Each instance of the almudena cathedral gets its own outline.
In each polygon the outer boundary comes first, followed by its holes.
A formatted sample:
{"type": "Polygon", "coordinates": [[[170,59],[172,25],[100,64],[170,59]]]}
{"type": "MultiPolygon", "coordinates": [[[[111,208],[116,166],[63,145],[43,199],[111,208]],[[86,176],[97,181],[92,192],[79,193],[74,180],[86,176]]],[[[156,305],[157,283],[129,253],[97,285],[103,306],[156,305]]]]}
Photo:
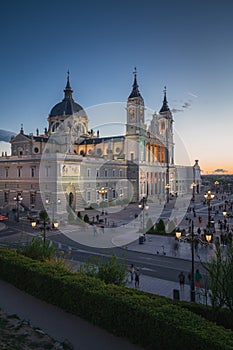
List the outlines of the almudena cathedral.
{"type": "Polygon", "coordinates": [[[51,110],[47,119],[48,125],[41,134],[37,128],[36,133],[25,134],[22,125],[19,134],[11,138],[11,156],[3,153],[0,159],[0,207],[11,210],[16,204],[15,198],[20,198],[20,208],[27,210],[41,210],[51,203],[56,216],[63,215],[72,209],[74,213],[90,206],[97,207],[104,201],[109,207],[129,203],[139,203],[144,197],[150,203],[156,202],[161,204],[166,201],[166,194],[179,197],[191,192],[190,187],[195,183],[195,191],[199,192],[201,182],[200,169],[197,159],[193,166],[175,165],[174,158],[173,123],[173,117],[168,105],[165,87],[162,106],[159,112],[151,115],[150,125],[146,126],[144,100],[140,93],[137,81],[137,74],[135,69],[132,90],[125,105],[126,125],[124,134],[117,136],[101,137],[99,130],[89,130],[87,113],[73,98],[73,93],[70,83],[70,77],[68,73],[63,100],[55,105],[51,110]]]}

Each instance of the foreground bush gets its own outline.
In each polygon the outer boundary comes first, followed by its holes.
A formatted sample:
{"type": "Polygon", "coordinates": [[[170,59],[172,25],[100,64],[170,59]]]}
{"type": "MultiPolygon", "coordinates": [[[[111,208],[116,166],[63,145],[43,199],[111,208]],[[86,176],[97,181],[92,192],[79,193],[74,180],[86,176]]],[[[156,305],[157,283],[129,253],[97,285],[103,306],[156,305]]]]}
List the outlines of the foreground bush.
{"type": "Polygon", "coordinates": [[[33,259],[41,261],[50,260],[56,257],[56,252],[54,244],[50,244],[50,243],[49,239],[44,242],[40,237],[34,237],[31,242],[23,246],[19,246],[17,249],[18,253],[20,253],[24,255],[33,259]]]}
{"type": "Polygon", "coordinates": [[[123,261],[118,261],[116,255],[112,255],[111,258],[105,261],[97,257],[91,259],[86,263],[82,264],[79,268],[79,273],[92,277],[99,278],[107,284],[114,284],[120,286],[125,286],[127,282],[126,277],[128,272],[124,257],[123,261]]]}
{"type": "Polygon", "coordinates": [[[220,327],[189,311],[180,307],[167,298],[154,296],[150,298],[148,293],[144,293],[136,290],[110,285],[106,285],[103,281],[73,273],[62,268],[51,266],[39,261],[35,261],[10,250],[0,249],[0,277],[27,292],[49,302],[59,306],[68,311],[92,322],[119,336],[126,337],[132,341],[150,349],[179,350],[188,349],[197,350],[227,350],[233,349],[233,332],[220,327]]]}

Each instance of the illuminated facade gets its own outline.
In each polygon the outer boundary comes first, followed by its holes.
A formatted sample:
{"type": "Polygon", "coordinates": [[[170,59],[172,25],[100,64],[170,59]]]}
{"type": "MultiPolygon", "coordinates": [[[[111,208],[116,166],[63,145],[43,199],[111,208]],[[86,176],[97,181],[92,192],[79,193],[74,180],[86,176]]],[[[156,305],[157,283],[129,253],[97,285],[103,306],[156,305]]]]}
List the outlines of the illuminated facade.
{"type": "MultiPolygon", "coordinates": [[[[173,117],[168,105],[165,87],[163,103],[159,113],[153,115],[149,127],[145,122],[145,110],[144,101],[139,91],[136,72],[135,70],[132,90],[128,98],[126,108],[126,130],[124,135],[117,136],[101,137],[98,131],[88,130],[88,117],[84,109],[74,101],[70,84],[69,73],[64,91],[64,99],[53,107],[48,117],[48,126],[41,135],[37,129],[36,135],[30,134],[26,136],[22,126],[20,133],[11,139],[11,155],[0,157],[0,202],[2,208],[9,209],[15,205],[13,198],[17,193],[23,197],[22,206],[25,210],[40,210],[47,204],[52,204],[52,215],[66,212],[68,207],[76,211],[91,206],[98,206],[104,201],[111,205],[116,205],[121,203],[138,202],[141,198],[146,197],[148,201],[162,201],[166,195],[165,186],[169,184],[169,192],[174,195],[182,195],[190,191],[190,185],[194,180],[194,168],[186,166],[175,166],[174,161],[173,117]],[[100,189],[105,189],[103,194],[100,189]]],[[[200,169],[197,162],[195,168],[195,180],[200,187],[200,169]]]]}

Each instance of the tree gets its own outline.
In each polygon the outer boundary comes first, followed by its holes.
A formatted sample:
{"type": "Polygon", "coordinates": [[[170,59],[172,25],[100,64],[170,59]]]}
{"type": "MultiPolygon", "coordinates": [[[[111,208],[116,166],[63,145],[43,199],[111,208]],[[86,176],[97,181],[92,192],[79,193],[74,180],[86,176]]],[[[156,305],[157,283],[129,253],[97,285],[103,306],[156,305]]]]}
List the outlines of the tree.
{"type": "Polygon", "coordinates": [[[163,220],[164,219],[160,219],[156,224],[156,232],[159,233],[166,233],[165,224],[163,220]]]}
{"type": "Polygon", "coordinates": [[[113,284],[121,286],[125,285],[126,283],[127,268],[126,267],[125,262],[119,261],[117,259],[116,255],[112,255],[112,257],[107,261],[98,265],[98,273],[97,277],[104,281],[107,284],[113,284]]]}
{"type": "Polygon", "coordinates": [[[217,310],[224,307],[228,308],[233,313],[233,247],[232,245],[227,248],[227,251],[225,251],[225,247],[221,247],[217,242],[216,247],[215,255],[210,262],[203,265],[208,272],[209,276],[209,280],[210,298],[212,306],[215,310],[217,310]]]}
{"type": "Polygon", "coordinates": [[[125,261],[125,256],[123,261],[118,261],[116,255],[113,254],[109,260],[105,261],[97,257],[88,260],[88,262],[81,265],[79,269],[79,272],[92,277],[98,278],[102,280],[107,284],[113,284],[121,286],[124,286],[126,283],[127,269],[125,261]]]}
{"type": "Polygon", "coordinates": [[[84,222],[89,223],[89,218],[88,214],[85,214],[84,217],[84,222]]]}
{"type": "Polygon", "coordinates": [[[82,215],[80,211],[78,211],[77,216],[81,221],[82,219],[82,215]]]}
{"type": "Polygon", "coordinates": [[[33,237],[32,241],[28,244],[18,247],[17,251],[22,254],[33,259],[41,261],[53,260],[54,259],[56,255],[56,251],[55,246],[54,244],[50,244],[50,241],[42,242],[42,240],[38,237],[33,237]]]}

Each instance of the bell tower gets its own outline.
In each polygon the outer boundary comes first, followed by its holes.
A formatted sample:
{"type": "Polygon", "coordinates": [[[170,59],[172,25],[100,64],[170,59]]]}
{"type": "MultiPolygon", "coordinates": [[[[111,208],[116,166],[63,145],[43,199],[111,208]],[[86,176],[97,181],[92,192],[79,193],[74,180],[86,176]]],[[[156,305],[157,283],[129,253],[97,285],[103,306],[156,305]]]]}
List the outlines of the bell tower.
{"type": "Polygon", "coordinates": [[[134,80],[131,93],[128,98],[127,103],[127,116],[126,131],[126,135],[140,135],[144,134],[146,128],[145,124],[144,115],[144,100],[141,95],[138,88],[137,79],[137,73],[136,66],[133,73],[134,75],[134,80]]]}
{"type": "Polygon", "coordinates": [[[167,150],[167,163],[170,165],[174,165],[174,151],[173,130],[173,121],[174,123],[173,117],[168,105],[166,93],[167,93],[166,86],[164,88],[164,95],[163,104],[158,115],[158,130],[159,136],[160,138],[167,150]]]}

